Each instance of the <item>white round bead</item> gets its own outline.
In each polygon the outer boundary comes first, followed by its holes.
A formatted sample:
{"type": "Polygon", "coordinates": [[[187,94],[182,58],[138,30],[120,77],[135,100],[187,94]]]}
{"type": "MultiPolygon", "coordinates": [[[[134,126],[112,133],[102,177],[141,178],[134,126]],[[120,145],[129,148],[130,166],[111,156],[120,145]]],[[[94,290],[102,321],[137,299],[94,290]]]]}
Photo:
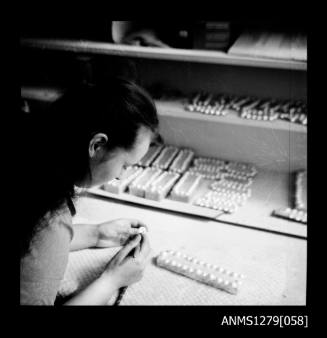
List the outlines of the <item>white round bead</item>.
{"type": "Polygon", "coordinates": [[[210,280],[212,281],[217,279],[217,278],[214,274],[210,274],[209,277],[210,280]]]}

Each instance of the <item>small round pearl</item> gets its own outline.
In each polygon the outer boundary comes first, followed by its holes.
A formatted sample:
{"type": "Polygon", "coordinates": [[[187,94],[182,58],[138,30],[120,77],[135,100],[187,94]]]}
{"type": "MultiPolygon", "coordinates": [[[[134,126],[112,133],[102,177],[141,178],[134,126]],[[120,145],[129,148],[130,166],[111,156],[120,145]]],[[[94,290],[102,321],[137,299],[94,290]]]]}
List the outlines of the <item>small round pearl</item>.
{"type": "Polygon", "coordinates": [[[211,281],[218,279],[217,278],[215,275],[211,274],[210,273],[209,278],[211,281]]]}

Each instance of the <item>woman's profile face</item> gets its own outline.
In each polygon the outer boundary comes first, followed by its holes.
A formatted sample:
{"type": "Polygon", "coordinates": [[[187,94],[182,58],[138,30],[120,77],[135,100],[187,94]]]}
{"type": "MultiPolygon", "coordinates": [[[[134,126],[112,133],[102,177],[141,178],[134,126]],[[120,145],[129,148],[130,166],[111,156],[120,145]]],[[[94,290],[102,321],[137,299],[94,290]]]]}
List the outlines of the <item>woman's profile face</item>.
{"type": "MultiPolygon", "coordinates": [[[[133,147],[129,150],[119,148],[109,153],[102,149],[98,155],[90,159],[90,169],[91,177],[88,178],[84,184],[84,186],[89,187],[100,185],[112,180],[120,177],[126,167],[137,163],[148,151],[152,138],[153,132],[144,127],[140,127],[133,147]]],[[[110,142],[109,138],[108,142],[110,142]]]]}

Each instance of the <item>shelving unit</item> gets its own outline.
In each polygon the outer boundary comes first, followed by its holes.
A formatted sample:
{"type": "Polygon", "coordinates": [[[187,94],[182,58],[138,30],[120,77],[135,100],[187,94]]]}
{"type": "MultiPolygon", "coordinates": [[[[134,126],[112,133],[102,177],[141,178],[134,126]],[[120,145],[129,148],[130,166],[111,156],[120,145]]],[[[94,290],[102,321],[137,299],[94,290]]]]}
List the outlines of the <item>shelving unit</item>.
{"type": "MultiPolygon", "coordinates": [[[[197,155],[215,157],[220,159],[251,163],[257,166],[259,174],[253,188],[253,196],[247,205],[240,209],[234,214],[226,214],[218,216],[216,211],[167,200],[160,202],[151,201],[126,194],[115,195],[96,188],[88,190],[92,194],[125,202],[187,214],[200,216],[229,224],[270,231],[305,238],[307,234],[307,225],[272,217],[271,213],[275,208],[288,207],[290,200],[290,172],[306,169],[307,147],[307,127],[285,121],[256,121],[243,119],[237,116],[237,112],[230,112],[225,116],[210,116],[184,110],[182,101],[174,100],[161,100],[156,102],[159,114],[161,134],[170,144],[193,149],[197,155]]],[[[29,39],[21,39],[21,47],[40,52],[47,52],[47,56],[69,55],[71,59],[86,56],[90,57],[97,63],[98,59],[117,58],[132,60],[141,76],[142,84],[149,87],[158,80],[167,88],[173,85],[187,96],[192,92],[202,90],[214,93],[225,92],[237,95],[252,95],[256,94],[260,97],[293,98],[306,100],[306,77],[307,63],[303,62],[262,58],[234,56],[222,52],[131,46],[89,41],[42,39],[29,39]]],[[[48,88],[22,88],[22,94],[26,99],[49,101],[54,99],[60,90],[48,88]]]]}
{"type": "MultiPolygon", "coordinates": [[[[211,123],[222,123],[239,125],[270,129],[279,130],[283,130],[307,134],[307,127],[299,124],[279,120],[271,122],[272,121],[258,121],[239,118],[237,111],[228,110],[228,115],[224,116],[213,116],[187,111],[183,108],[184,102],[181,100],[170,101],[156,100],[155,103],[160,115],[201,121],[205,121],[211,123]]],[[[57,99],[65,90],[61,88],[24,86],[21,89],[21,97],[27,99],[47,102],[51,102],[57,99]]]]}
{"type": "Polygon", "coordinates": [[[172,48],[145,47],[137,46],[121,45],[109,43],[86,41],[80,41],[45,39],[21,39],[21,46],[26,47],[39,48],[44,50],[63,51],[77,53],[96,54],[129,57],[143,58],[163,60],[169,60],[187,62],[193,62],[228,65],[251,67],[273,68],[303,71],[307,71],[307,62],[280,60],[275,59],[235,56],[223,52],[213,51],[191,50],[172,48]]]}

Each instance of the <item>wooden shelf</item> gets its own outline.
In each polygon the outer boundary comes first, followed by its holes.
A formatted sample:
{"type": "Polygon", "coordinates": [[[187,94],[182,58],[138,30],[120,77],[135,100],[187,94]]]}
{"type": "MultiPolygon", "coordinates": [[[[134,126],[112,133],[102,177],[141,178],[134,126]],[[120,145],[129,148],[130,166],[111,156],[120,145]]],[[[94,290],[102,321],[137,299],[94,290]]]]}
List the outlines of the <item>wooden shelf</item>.
{"type": "MultiPolygon", "coordinates": [[[[278,130],[283,130],[302,133],[307,133],[307,127],[302,125],[279,120],[275,121],[260,121],[243,119],[238,116],[237,112],[233,111],[229,111],[228,115],[224,116],[211,116],[199,113],[191,112],[184,110],[182,101],[156,101],[158,112],[161,116],[169,116],[188,119],[219,123],[223,123],[254,127],[278,130]]],[[[51,102],[58,98],[63,93],[63,89],[57,88],[24,86],[21,89],[21,97],[28,99],[51,102]]]]}
{"type": "Polygon", "coordinates": [[[290,175],[286,173],[282,173],[267,171],[260,171],[254,181],[252,189],[252,195],[245,205],[238,210],[233,214],[221,214],[221,212],[211,209],[196,206],[188,203],[178,202],[167,198],[159,202],[146,199],[134,196],[127,193],[113,194],[96,187],[87,190],[89,193],[111,199],[118,200],[152,208],[166,210],[179,213],[202,217],[208,219],[215,220],[224,223],[283,234],[303,238],[307,238],[307,226],[297,222],[274,217],[270,214],[276,209],[289,206],[290,200],[289,183],[290,175]]]}
{"type": "Polygon", "coordinates": [[[163,116],[170,116],[180,118],[196,120],[218,123],[240,125],[244,126],[288,131],[302,133],[307,133],[307,127],[303,125],[286,121],[281,120],[269,121],[260,121],[240,118],[236,111],[229,110],[228,114],[224,116],[217,116],[207,115],[195,112],[186,111],[183,107],[183,102],[179,101],[156,101],[156,105],[158,110],[158,113],[163,116]]]}
{"type": "Polygon", "coordinates": [[[165,60],[192,62],[238,66],[253,67],[270,68],[301,71],[307,71],[307,63],[298,61],[273,59],[241,56],[230,55],[226,53],[218,51],[198,50],[192,50],[172,48],[167,48],[147,47],[124,45],[100,42],[77,40],[38,39],[26,38],[21,40],[21,47],[39,48],[45,50],[64,51],[78,53],[97,54],[119,56],[165,60]]]}

